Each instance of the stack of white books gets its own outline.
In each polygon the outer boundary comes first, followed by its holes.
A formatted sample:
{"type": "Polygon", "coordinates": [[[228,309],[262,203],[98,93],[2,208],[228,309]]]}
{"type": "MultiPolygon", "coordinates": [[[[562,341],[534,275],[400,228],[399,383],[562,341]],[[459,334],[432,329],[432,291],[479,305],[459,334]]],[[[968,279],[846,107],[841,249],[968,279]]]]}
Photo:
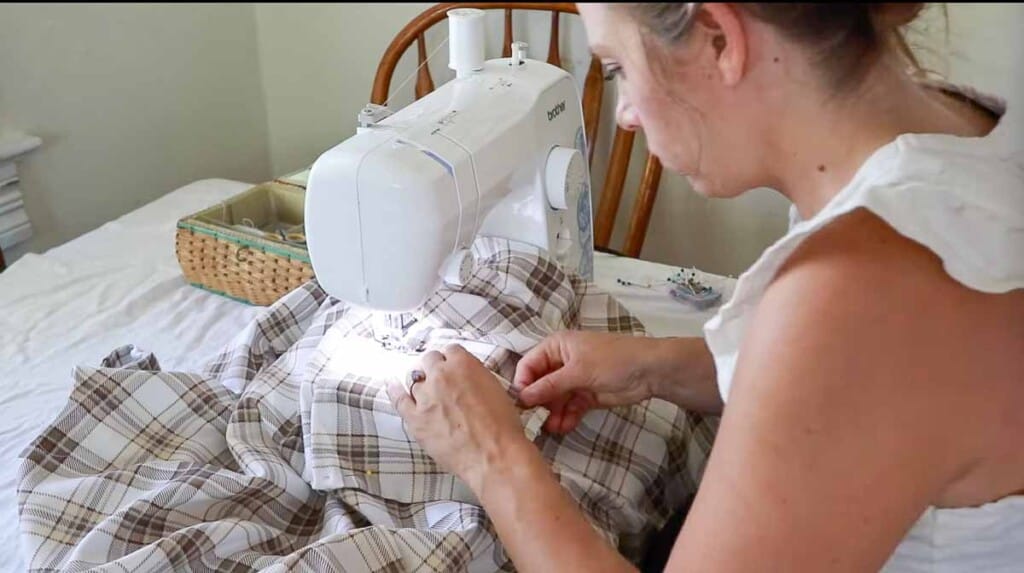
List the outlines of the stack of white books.
{"type": "Polygon", "coordinates": [[[31,237],[32,231],[28,216],[24,209],[22,197],[17,181],[17,177],[10,178],[6,177],[8,167],[13,169],[13,164],[0,165],[0,248],[6,248],[26,240],[31,237]]]}
{"type": "Polygon", "coordinates": [[[0,135],[0,250],[30,239],[33,232],[23,201],[15,161],[18,157],[39,146],[39,139],[31,136],[5,133],[0,135]]]}

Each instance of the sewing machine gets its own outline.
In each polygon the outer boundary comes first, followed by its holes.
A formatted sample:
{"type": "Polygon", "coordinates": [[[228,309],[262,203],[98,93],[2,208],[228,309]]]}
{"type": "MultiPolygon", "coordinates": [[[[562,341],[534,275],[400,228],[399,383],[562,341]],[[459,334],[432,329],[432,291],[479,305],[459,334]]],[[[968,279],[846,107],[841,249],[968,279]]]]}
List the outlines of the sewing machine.
{"type": "Polygon", "coordinates": [[[592,212],[583,120],[578,87],[572,77],[562,69],[527,57],[525,43],[514,43],[512,57],[484,61],[484,19],[482,10],[464,9],[449,11],[449,67],[455,70],[456,78],[394,114],[378,105],[364,108],[357,134],[322,154],[312,166],[307,185],[305,216],[307,244],[314,272],[323,288],[332,296],[363,307],[393,312],[416,309],[443,281],[455,285],[463,284],[474,265],[469,247],[476,236],[499,236],[542,247],[566,268],[592,279],[592,212]]]}

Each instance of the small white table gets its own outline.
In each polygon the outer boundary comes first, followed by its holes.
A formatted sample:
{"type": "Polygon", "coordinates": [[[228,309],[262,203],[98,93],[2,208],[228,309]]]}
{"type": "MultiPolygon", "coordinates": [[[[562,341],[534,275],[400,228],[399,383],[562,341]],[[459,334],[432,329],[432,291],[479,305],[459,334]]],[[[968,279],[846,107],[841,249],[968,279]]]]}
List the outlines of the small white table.
{"type": "Polygon", "coordinates": [[[17,170],[17,161],[41,145],[41,138],[18,132],[7,131],[0,133],[0,271],[3,271],[6,265],[3,254],[3,249],[25,241],[31,236],[32,230],[27,213],[24,208],[17,170]]]}

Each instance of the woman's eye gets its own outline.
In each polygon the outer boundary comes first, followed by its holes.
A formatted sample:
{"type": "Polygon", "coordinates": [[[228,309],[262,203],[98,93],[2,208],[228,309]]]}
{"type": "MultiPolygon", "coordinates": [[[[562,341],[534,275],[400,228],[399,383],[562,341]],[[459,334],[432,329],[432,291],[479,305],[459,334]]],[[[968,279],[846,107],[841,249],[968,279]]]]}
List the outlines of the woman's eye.
{"type": "Polygon", "coordinates": [[[603,72],[605,81],[609,81],[618,77],[622,75],[622,67],[618,64],[610,63],[608,64],[603,64],[603,72]]]}

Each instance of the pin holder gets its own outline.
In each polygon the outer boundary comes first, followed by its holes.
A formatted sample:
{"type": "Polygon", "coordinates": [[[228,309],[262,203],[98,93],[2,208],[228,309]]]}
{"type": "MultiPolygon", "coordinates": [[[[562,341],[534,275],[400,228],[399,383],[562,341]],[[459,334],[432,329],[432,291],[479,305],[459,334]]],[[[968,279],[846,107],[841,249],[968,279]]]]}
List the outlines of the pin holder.
{"type": "Polygon", "coordinates": [[[698,310],[704,310],[718,304],[721,299],[721,292],[716,290],[700,281],[695,270],[681,268],[667,280],[673,285],[669,292],[670,296],[675,299],[689,304],[698,310]]]}
{"type": "Polygon", "coordinates": [[[690,305],[699,310],[704,310],[718,304],[721,299],[721,292],[699,280],[697,273],[694,269],[681,268],[664,281],[660,282],[651,282],[641,283],[621,278],[616,278],[616,283],[622,286],[628,286],[649,289],[661,286],[670,285],[669,294],[673,299],[690,305]]]}

